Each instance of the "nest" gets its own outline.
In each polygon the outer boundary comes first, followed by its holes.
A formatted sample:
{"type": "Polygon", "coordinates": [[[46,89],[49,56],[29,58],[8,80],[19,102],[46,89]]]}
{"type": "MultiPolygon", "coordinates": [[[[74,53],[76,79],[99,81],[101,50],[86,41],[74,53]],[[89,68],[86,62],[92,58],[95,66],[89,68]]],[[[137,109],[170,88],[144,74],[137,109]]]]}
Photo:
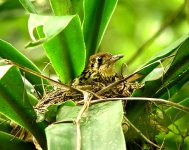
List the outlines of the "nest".
{"type": "Polygon", "coordinates": [[[69,87],[71,88],[65,88],[65,86],[60,86],[54,90],[49,92],[40,100],[38,104],[34,107],[37,112],[41,114],[41,113],[45,114],[48,110],[48,107],[55,104],[61,104],[66,101],[69,100],[70,100],[76,103],[76,104],[84,99],[84,95],[83,92],[86,92],[91,94],[92,96],[91,101],[94,100],[101,99],[112,98],[129,97],[134,91],[135,90],[141,87],[142,86],[138,83],[137,82],[133,83],[129,83],[126,81],[124,81],[110,88],[107,87],[113,84],[113,83],[94,82],[94,81],[90,83],[92,84],[79,85],[75,86],[73,85],[69,87]],[[106,89],[105,92],[100,92],[105,89],[106,89]]]}

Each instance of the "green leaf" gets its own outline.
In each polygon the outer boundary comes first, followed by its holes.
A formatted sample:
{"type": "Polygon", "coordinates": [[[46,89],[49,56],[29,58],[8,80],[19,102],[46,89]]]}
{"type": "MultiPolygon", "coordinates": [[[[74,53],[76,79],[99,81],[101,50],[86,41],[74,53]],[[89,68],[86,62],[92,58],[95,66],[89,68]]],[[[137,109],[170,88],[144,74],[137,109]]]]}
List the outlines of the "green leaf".
{"type": "Polygon", "coordinates": [[[1,150],[26,150],[26,149],[29,150],[35,150],[35,148],[34,144],[33,144],[29,142],[25,142],[11,135],[4,132],[0,131],[0,144],[1,150]]]}
{"type": "Polygon", "coordinates": [[[34,6],[30,0],[19,0],[22,5],[25,9],[26,10],[30,13],[34,13],[37,14],[37,11],[34,6]]]}
{"type": "MultiPolygon", "coordinates": [[[[163,75],[161,69],[158,69],[161,71],[155,72],[158,70],[157,68],[151,72],[151,77],[147,76],[144,80],[145,82],[145,86],[135,91],[132,95],[134,97],[153,97],[162,98],[166,99],[171,97],[174,94],[189,80],[189,75],[188,77],[189,70],[188,65],[189,67],[189,60],[188,62],[189,52],[188,48],[189,46],[189,38],[187,35],[180,40],[180,44],[177,42],[170,47],[171,52],[174,48],[176,52],[174,59],[169,62],[172,62],[167,70],[165,68],[165,72],[163,75]],[[159,78],[156,77],[158,76],[159,78]]],[[[139,114],[140,115],[145,106],[145,102],[138,102],[133,105],[132,102],[129,102],[126,109],[127,109],[127,117],[133,122],[137,120],[139,114]]],[[[152,69],[151,66],[149,70],[147,68],[147,72],[152,69]]],[[[169,49],[165,50],[169,53],[169,49]]],[[[155,57],[153,60],[156,59],[155,57]]]]}
{"type": "Polygon", "coordinates": [[[71,100],[68,100],[64,102],[64,106],[76,106],[76,103],[75,102],[71,100]]]}
{"type": "Polygon", "coordinates": [[[2,74],[0,82],[0,112],[9,118],[25,128],[31,132],[35,137],[38,141],[41,146],[45,148],[46,144],[44,131],[43,131],[46,126],[45,122],[38,124],[35,122],[36,118],[36,114],[32,106],[31,106],[29,98],[26,91],[25,92],[25,87],[20,74],[19,70],[15,67],[8,66],[7,71],[2,74]]]}
{"type": "Polygon", "coordinates": [[[51,8],[52,8],[55,15],[58,16],[69,15],[73,14],[73,10],[71,0],[50,0],[51,8]]]}
{"type": "Polygon", "coordinates": [[[159,65],[160,65],[160,60],[165,58],[169,56],[175,52],[180,46],[188,37],[188,35],[182,37],[181,38],[166,48],[158,53],[158,54],[155,55],[143,65],[143,67],[140,68],[142,68],[145,67],[146,68],[142,69],[139,73],[145,75],[149,74],[151,71],[159,65]],[[144,66],[148,66],[149,67],[147,67],[144,66]],[[151,65],[149,66],[147,65],[151,65]]]}
{"type": "MultiPolygon", "coordinates": [[[[122,104],[120,100],[116,102],[108,102],[96,104],[89,107],[88,111],[84,113],[82,118],[80,122],[81,126],[81,142],[83,150],[95,149],[102,150],[106,149],[111,150],[119,149],[123,150],[127,148],[125,148],[125,142],[122,130],[121,124],[123,116],[122,104]]],[[[77,134],[76,129],[76,125],[72,123],[61,123],[59,124],[55,124],[50,126],[46,128],[46,132],[48,144],[48,150],[54,150],[61,149],[65,147],[68,149],[76,149],[76,140],[77,134]]],[[[68,106],[63,106],[59,111],[57,115],[57,121],[72,120],[76,118],[82,106],[76,106],[72,107],[68,106]]]]}
{"type": "Polygon", "coordinates": [[[47,107],[46,111],[44,112],[37,112],[37,120],[35,121],[40,122],[41,122],[45,120],[50,123],[53,122],[55,122],[57,113],[59,109],[59,107],[64,106],[62,105],[67,106],[73,106],[77,105],[72,101],[70,100],[66,100],[68,101],[57,103],[58,104],[53,104],[47,107]]]}
{"type": "MultiPolygon", "coordinates": [[[[28,68],[32,70],[40,73],[40,71],[35,64],[32,63],[27,57],[22,54],[15,48],[10,44],[7,42],[0,39],[0,57],[4,59],[7,59],[19,64],[24,67],[28,68]]],[[[24,74],[27,80],[33,85],[38,85],[33,87],[42,94],[43,94],[42,81],[42,79],[41,78],[34,75],[29,74],[31,73],[25,72],[25,74],[24,74]]],[[[44,85],[49,83],[45,80],[43,80],[44,85]]]]}
{"type": "Polygon", "coordinates": [[[30,35],[33,41],[40,42],[38,41],[43,40],[44,44],[43,45],[46,52],[57,74],[62,82],[67,83],[69,82],[77,76],[80,75],[84,68],[85,64],[85,47],[82,34],[80,21],[78,16],[77,15],[67,16],[41,16],[32,14],[30,15],[29,24],[29,29],[30,35]],[[39,36],[41,39],[37,41],[36,40],[35,36],[33,34],[34,29],[37,29],[39,36]]]}
{"type": "Polygon", "coordinates": [[[82,20],[83,16],[83,0],[50,0],[51,7],[53,10],[55,16],[59,16],[68,15],[78,14],[80,16],[80,20],[82,20]]]}
{"type": "Polygon", "coordinates": [[[47,112],[45,114],[45,119],[49,122],[55,122],[58,109],[61,105],[64,105],[64,102],[60,102],[62,103],[53,104],[47,107],[47,112]]]}
{"type": "Polygon", "coordinates": [[[90,55],[94,54],[98,49],[101,42],[106,29],[112,15],[114,11],[118,0],[92,0],[94,1],[88,0],[84,0],[84,17],[83,30],[86,47],[87,53],[87,59],[88,59],[90,55]]]}
{"type": "Polygon", "coordinates": [[[177,92],[188,80],[189,82],[189,58],[189,38],[187,38],[182,44],[179,48],[173,61],[169,69],[163,77],[163,83],[159,89],[156,93],[155,96],[158,97],[168,98],[169,95],[171,96],[177,92]],[[167,89],[169,89],[169,93],[168,93],[167,89]]]}
{"type": "Polygon", "coordinates": [[[158,69],[153,70],[150,79],[148,75],[146,78],[148,79],[144,79],[146,82],[144,87],[134,92],[133,96],[137,96],[158,97],[168,98],[168,91],[171,97],[171,95],[172,95],[184,85],[189,79],[188,73],[189,71],[189,60],[188,62],[189,52],[188,48],[189,46],[189,37],[185,38],[184,37],[184,41],[182,40],[180,41],[181,43],[174,44],[177,48],[175,56],[172,62],[169,67],[164,74],[161,72],[160,71],[158,76],[156,73],[153,73],[158,69]],[[159,77],[157,80],[157,76],[159,77]]]}
{"type": "Polygon", "coordinates": [[[81,22],[83,22],[84,14],[84,3],[83,5],[84,1],[85,0],[71,0],[72,4],[72,9],[73,7],[74,14],[78,14],[80,18],[81,22]]]}

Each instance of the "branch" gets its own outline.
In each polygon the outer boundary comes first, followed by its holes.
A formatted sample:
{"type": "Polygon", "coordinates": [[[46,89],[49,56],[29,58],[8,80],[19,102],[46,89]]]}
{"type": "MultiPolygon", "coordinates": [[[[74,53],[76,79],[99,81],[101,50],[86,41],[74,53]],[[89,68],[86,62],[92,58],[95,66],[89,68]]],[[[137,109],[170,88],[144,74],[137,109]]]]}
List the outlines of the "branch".
{"type": "Polygon", "coordinates": [[[90,102],[93,97],[90,93],[86,92],[84,94],[84,104],[79,112],[75,121],[76,125],[77,137],[77,145],[76,150],[81,150],[81,142],[82,144],[81,137],[80,122],[80,121],[84,112],[89,108],[90,102]]]}
{"type": "MultiPolygon", "coordinates": [[[[124,100],[127,101],[148,101],[160,103],[175,107],[176,108],[189,113],[189,108],[186,107],[177,103],[172,102],[167,100],[155,98],[138,97],[137,97],[128,97],[124,98],[108,98],[104,99],[92,100],[91,103],[92,104],[103,102],[112,101],[124,100]]],[[[82,104],[82,102],[78,102],[78,104],[82,104]]]]}
{"type": "Polygon", "coordinates": [[[126,118],[125,117],[126,120],[135,131],[142,137],[147,141],[145,142],[147,142],[152,145],[160,149],[160,147],[148,139],[141,131],[137,128],[126,118]]]}
{"type": "Polygon", "coordinates": [[[8,64],[13,65],[17,67],[22,70],[31,74],[47,80],[53,83],[61,86],[69,90],[73,90],[81,93],[83,93],[85,92],[79,89],[77,89],[73,87],[67,85],[59,82],[43,75],[42,74],[32,70],[28,68],[24,67],[19,64],[16,63],[9,60],[5,60],[7,59],[3,60],[8,64]]]}

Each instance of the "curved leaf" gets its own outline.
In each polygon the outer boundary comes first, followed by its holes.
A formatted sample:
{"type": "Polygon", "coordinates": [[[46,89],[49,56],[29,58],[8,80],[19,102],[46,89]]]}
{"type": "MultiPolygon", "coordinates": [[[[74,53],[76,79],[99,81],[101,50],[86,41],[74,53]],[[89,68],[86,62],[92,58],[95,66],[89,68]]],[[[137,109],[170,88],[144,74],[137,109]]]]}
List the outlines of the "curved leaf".
{"type": "MultiPolygon", "coordinates": [[[[123,115],[122,104],[120,100],[116,102],[111,102],[101,103],[90,106],[88,111],[84,113],[82,118],[80,122],[81,126],[81,138],[82,150],[96,149],[101,150],[107,149],[112,150],[118,149],[122,150],[126,149],[125,146],[125,142],[121,125],[123,115]]],[[[48,150],[55,150],[64,148],[71,149],[76,149],[76,136],[77,138],[76,129],[76,125],[72,123],[63,123],[59,124],[55,124],[50,126],[46,128],[46,132],[48,144],[48,150]],[[56,147],[54,146],[56,143],[56,147]]],[[[59,111],[57,115],[57,121],[72,120],[76,118],[82,106],[76,106],[72,107],[68,106],[63,106],[59,111]]]]}
{"type": "Polygon", "coordinates": [[[168,94],[174,94],[177,90],[181,88],[183,84],[185,84],[189,79],[188,73],[189,71],[189,63],[188,59],[189,55],[189,48],[188,50],[189,44],[189,37],[187,36],[184,41],[181,41],[180,46],[177,42],[178,47],[174,58],[170,66],[164,74],[162,72],[158,72],[161,74],[158,79],[153,80],[155,79],[152,78],[156,78],[157,74],[154,74],[152,70],[153,75],[149,79],[147,76],[148,80],[144,79],[146,82],[144,87],[134,92],[133,96],[137,96],[158,97],[164,96],[162,97],[167,98],[168,90],[172,90],[168,92],[170,93],[168,94]]]}
{"type": "Polygon", "coordinates": [[[98,49],[108,24],[112,15],[114,11],[118,0],[84,0],[84,15],[83,32],[86,46],[87,54],[87,61],[89,57],[89,56],[95,53],[98,49]]]}
{"type": "Polygon", "coordinates": [[[30,0],[19,0],[22,5],[25,9],[26,10],[30,13],[36,13],[37,15],[37,11],[34,6],[31,2],[30,0]]]}
{"type": "Polygon", "coordinates": [[[7,70],[1,78],[0,83],[0,112],[9,118],[25,128],[31,132],[36,138],[40,144],[41,146],[45,148],[46,144],[45,138],[44,129],[46,126],[45,122],[38,124],[34,121],[37,119],[36,114],[33,108],[30,103],[29,98],[25,90],[25,87],[20,74],[19,70],[15,67],[8,66],[7,70]]]}
{"type": "MultiPolygon", "coordinates": [[[[19,64],[22,66],[30,69],[37,72],[41,72],[40,71],[35,64],[32,63],[27,57],[22,54],[15,48],[10,44],[7,42],[0,39],[0,56],[1,58],[10,60],[19,64]]],[[[42,81],[42,79],[39,77],[33,75],[29,73],[25,72],[25,76],[28,81],[33,85],[38,85],[33,87],[42,94],[43,94],[42,81]]],[[[48,84],[49,83],[45,80],[43,80],[44,82],[44,84],[48,84]]]]}
{"type": "Polygon", "coordinates": [[[188,77],[189,71],[189,38],[187,38],[184,42],[179,48],[173,61],[169,69],[163,77],[163,83],[159,89],[156,93],[155,96],[157,97],[161,97],[168,98],[168,93],[167,89],[175,89],[171,91],[169,91],[169,95],[173,95],[175,93],[188,81],[189,81],[189,75],[188,77]]]}
{"type": "Polygon", "coordinates": [[[85,47],[83,39],[79,17],[77,15],[67,16],[42,16],[31,14],[30,16],[29,23],[29,27],[30,35],[33,41],[37,42],[41,41],[44,42],[43,46],[56,72],[62,82],[67,83],[76,77],[76,76],[80,75],[84,68],[85,64],[85,47]],[[40,39],[36,41],[37,40],[33,33],[34,29],[37,29],[40,39]]]}
{"type": "MultiPolygon", "coordinates": [[[[156,69],[152,71],[150,79],[149,77],[144,78],[145,82],[145,86],[135,91],[132,95],[134,97],[150,97],[165,98],[165,99],[169,98],[179,90],[189,79],[188,72],[189,74],[189,63],[188,59],[189,55],[189,48],[188,50],[189,44],[189,37],[187,36],[186,38],[186,36],[181,40],[180,41],[180,45],[179,42],[173,45],[176,45],[176,47],[170,47],[170,51],[174,50],[175,48],[176,52],[174,59],[170,61],[171,64],[164,74],[163,75],[161,70],[158,74],[154,73],[156,69]],[[159,77],[158,79],[155,77],[159,77]]],[[[136,121],[138,117],[138,115],[142,114],[138,112],[142,112],[145,106],[145,102],[138,102],[133,105],[130,101],[127,105],[127,116],[131,121],[135,120],[136,121]]],[[[150,66],[150,70],[146,69],[147,72],[152,69],[150,66]]],[[[169,52],[168,48],[167,51],[169,52]]]]}
{"type": "Polygon", "coordinates": [[[11,135],[4,132],[1,132],[0,130],[0,146],[2,150],[17,150],[15,149],[24,150],[35,150],[35,148],[34,144],[33,144],[29,142],[25,142],[11,135]]]}
{"type": "Polygon", "coordinates": [[[182,37],[181,38],[166,48],[158,53],[158,54],[155,55],[143,65],[144,66],[140,68],[142,68],[146,66],[148,66],[140,71],[139,73],[145,75],[149,74],[152,70],[160,64],[159,60],[160,60],[169,56],[178,50],[178,49],[183,42],[185,42],[186,39],[188,39],[188,35],[182,37]],[[149,66],[147,65],[151,65],[149,66]]]}
{"type": "Polygon", "coordinates": [[[72,4],[71,0],[50,0],[51,8],[52,8],[55,15],[58,16],[69,15],[73,14],[73,11],[72,4]]]}
{"type": "Polygon", "coordinates": [[[78,14],[80,16],[80,20],[83,20],[83,1],[85,0],[50,0],[51,7],[53,10],[55,16],[59,16],[68,15],[78,14]]]}

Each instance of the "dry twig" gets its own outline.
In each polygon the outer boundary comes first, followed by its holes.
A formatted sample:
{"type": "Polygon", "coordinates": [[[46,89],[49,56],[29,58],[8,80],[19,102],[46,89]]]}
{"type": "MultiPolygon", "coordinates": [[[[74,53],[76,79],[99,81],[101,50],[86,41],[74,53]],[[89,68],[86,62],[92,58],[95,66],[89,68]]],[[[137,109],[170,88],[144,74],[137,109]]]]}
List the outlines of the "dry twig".
{"type": "MultiPolygon", "coordinates": [[[[124,100],[125,101],[148,101],[160,103],[175,107],[176,108],[186,112],[189,112],[189,108],[186,107],[177,103],[172,102],[167,100],[155,98],[138,97],[127,97],[125,98],[111,98],[101,99],[93,100],[92,99],[91,104],[103,102],[112,101],[124,100]]],[[[80,102],[78,102],[78,104],[83,104],[80,102]]]]}
{"type": "Polygon", "coordinates": [[[93,96],[91,94],[87,92],[85,92],[84,95],[84,104],[79,112],[75,121],[76,125],[77,133],[77,145],[76,149],[79,150],[81,150],[81,134],[80,125],[80,121],[84,112],[89,108],[89,105],[91,100],[93,96]]]}
{"type": "Polygon", "coordinates": [[[28,68],[24,67],[19,64],[16,63],[9,60],[3,60],[8,64],[13,65],[24,71],[34,75],[40,77],[49,81],[53,83],[63,87],[67,89],[76,91],[81,93],[85,92],[81,90],[73,87],[66,84],[61,83],[57,81],[43,75],[42,74],[32,70],[28,68]]]}

